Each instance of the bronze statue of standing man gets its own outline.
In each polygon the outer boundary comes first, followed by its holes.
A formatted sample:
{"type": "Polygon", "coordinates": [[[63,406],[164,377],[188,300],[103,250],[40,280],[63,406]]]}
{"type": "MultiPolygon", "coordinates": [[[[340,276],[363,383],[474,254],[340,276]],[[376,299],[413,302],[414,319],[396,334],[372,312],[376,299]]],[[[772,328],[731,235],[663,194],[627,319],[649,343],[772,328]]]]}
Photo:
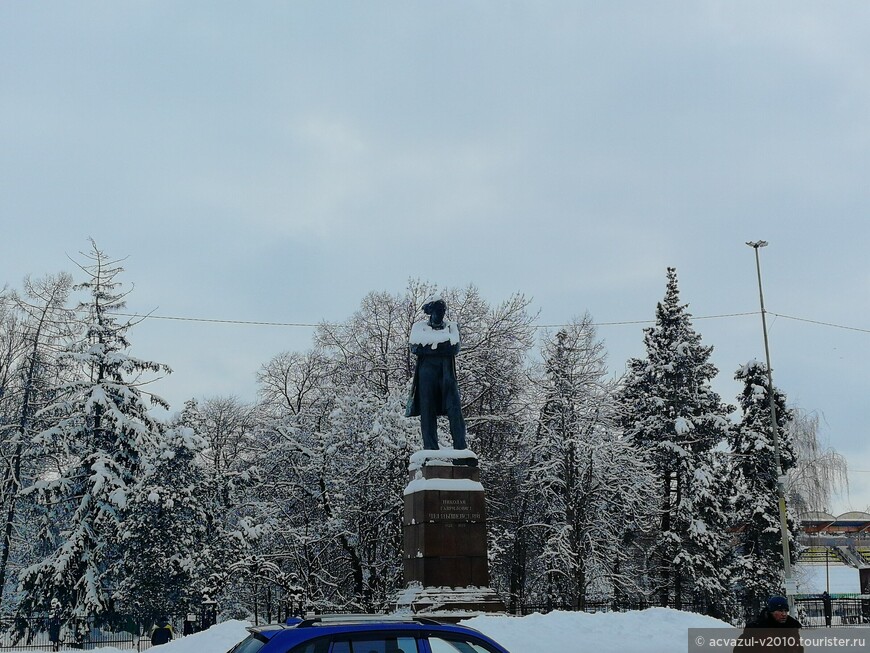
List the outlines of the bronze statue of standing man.
{"type": "Polygon", "coordinates": [[[424,449],[435,450],[439,449],[437,433],[437,417],[444,414],[448,417],[454,450],[466,450],[466,428],[462,414],[454,360],[460,349],[460,338],[458,324],[444,318],[446,311],[446,302],[436,295],[421,308],[429,317],[428,321],[416,322],[412,328],[409,341],[411,352],[417,356],[413,384],[406,411],[406,417],[420,416],[423,445],[424,449]]]}

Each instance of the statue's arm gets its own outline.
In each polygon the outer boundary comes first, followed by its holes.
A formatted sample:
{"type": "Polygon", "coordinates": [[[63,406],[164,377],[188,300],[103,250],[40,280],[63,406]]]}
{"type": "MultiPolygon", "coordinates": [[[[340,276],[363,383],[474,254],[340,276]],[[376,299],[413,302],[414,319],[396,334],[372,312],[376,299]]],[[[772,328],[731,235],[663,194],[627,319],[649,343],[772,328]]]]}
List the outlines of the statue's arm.
{"type": "Polygon", "coordinates": [[[456,356],[459,350],[459,344],[454,344],[448,341],[444,341],[437,344],[437,349],[432,352],[432,353],[439,356],[456,356]]]}

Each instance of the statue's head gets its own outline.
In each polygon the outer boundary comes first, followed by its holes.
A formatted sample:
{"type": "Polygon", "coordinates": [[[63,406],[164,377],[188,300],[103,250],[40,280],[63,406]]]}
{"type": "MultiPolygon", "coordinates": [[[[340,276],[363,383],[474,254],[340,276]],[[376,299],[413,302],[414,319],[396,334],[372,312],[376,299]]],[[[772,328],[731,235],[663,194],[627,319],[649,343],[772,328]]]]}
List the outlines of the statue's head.
{"type": "Polygon", "coordinates": [[[430,321],[434,324],[439,324],[443,319],[446,312],[446,302],[439,296],[431,299],[422,306],[422,309],[425,314],[430,316],[430,321]]]}

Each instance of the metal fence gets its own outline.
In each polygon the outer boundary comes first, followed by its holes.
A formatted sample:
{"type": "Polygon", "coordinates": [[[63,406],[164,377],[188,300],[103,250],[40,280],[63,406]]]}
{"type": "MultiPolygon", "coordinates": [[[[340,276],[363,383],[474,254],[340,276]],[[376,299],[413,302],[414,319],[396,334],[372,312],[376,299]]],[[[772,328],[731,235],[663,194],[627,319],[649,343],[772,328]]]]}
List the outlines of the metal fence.
{"type": "Polygon", "coordinates": [[[143,651],[151,648],[150,637],[150,629],[152,625],[133,618],[120,617],[110,620],[99,620],[95,618],[79,618],[63,624],[53,624],[50,616],[33,616],[35,617],[0,618],[0,651],[50,651],[62,649],[96,650],[104,646],[110,646],[124,650],[143,651]]]}
{"type": "MultiPolygon", "coordinates": [[[[831,626],[854,626],[870,624],[870,597],[862,596],[853,597],[831,597],[831,626]]],[[[827,626],[824,611],[824,604],[821,598],[816,596],[810,597],[800,597],[795,598],[796,616],[803,626],[810,628],[827,626]]]]}

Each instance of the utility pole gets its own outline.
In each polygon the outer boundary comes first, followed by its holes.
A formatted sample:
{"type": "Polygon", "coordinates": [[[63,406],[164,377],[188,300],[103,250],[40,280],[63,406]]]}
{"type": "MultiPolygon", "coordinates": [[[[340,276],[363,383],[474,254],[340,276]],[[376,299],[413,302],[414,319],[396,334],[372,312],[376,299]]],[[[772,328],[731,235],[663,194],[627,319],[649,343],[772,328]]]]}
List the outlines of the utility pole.
{"type": "Polygon", "coordinates": [[[774,453],[777,481],[777,489],[784,570],[784,584],[790,611],[794,612],[794,596],[796,592],[796,583],[793,579],[790,556],[785,495],[785,486],[786,478],[782,471],[776,416],[776,412],[768,336],[766,321],[766,315],[763,296],[759,249],[768,245],[766,241],[761,240],[745,243],[754,249],[755,253],[764,341],[767,369],[771,435],[774,448],[774,453]]]}

